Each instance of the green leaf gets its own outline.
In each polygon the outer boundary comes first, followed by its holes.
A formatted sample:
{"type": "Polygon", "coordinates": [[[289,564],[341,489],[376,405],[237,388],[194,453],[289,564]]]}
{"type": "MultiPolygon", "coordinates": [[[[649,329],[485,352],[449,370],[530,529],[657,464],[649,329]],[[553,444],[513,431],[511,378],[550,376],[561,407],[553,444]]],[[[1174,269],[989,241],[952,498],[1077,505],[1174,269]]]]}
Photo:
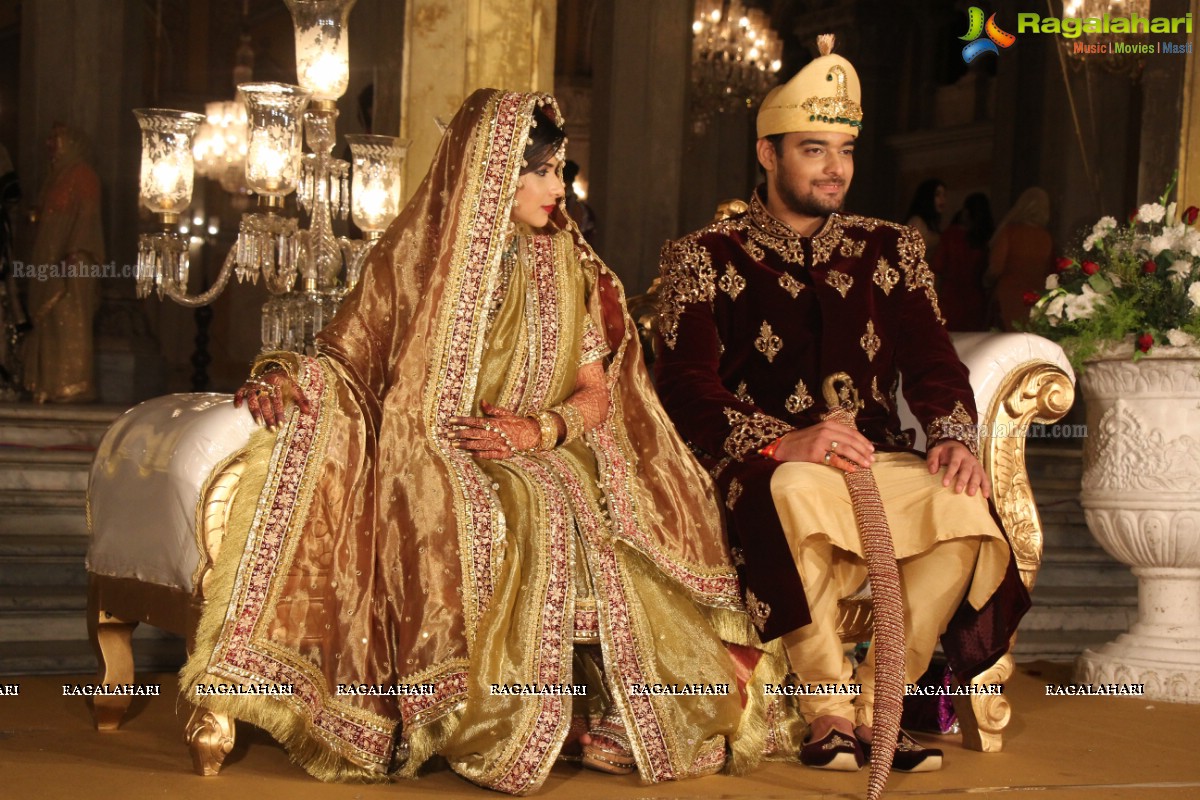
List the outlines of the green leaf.
{"type": "Polygon", "coordinates": [[[1093,290],[1099,294],[1108,294],[1113,288],[1112,283],[1100,273],[1098,272],[1090,276],[1087,281],[1093,290]]]}

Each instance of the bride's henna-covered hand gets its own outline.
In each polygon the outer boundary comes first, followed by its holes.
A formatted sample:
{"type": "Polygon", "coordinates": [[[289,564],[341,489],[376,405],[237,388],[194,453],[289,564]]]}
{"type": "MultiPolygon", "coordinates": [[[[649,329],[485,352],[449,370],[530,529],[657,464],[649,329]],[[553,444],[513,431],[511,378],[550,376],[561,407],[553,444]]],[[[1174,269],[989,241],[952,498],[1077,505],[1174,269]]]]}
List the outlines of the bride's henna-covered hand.
{"type": "Polygon", "coordinates": [[[234,396],[235,407],[239,407],[245,402],[255,422],[264,425],[272,431],[283,422],[286,408],[289,401],[295,401],[303,414],[311,414],[309,402],[302,390],[290,380],[283,370],[272,369],[255,378],[248,379],[236,392],[234,396]]]}

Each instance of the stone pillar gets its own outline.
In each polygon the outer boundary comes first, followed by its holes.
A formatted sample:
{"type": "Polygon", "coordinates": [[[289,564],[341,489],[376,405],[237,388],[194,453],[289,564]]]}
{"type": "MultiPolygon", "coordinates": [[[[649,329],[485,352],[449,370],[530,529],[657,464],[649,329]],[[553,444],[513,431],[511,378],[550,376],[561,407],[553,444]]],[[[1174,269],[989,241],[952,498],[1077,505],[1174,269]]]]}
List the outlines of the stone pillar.
{"type": "Polygon", "coordinates": [[[464,100],[474,89],[488,87],[525,91],[549,91],[553,90],[556,0],[407,0],[405,7],[403,73],[400,114],[400,135],[411,141],[405,168],[405,195],[409,197],[426,174],[441,135],[435,119],[448,122],[464,100]]]}
{"type": "Polygon", "coordinates": [[[594,80],[591,201],[597,215],[598,251],[623,280],[630,295],[644,290],[658,273],[658,253],[665,240],[679,236],[683,149],[685,137],[693,3],[689,0],[614,0],[600,7],[597,21],[594,80]]]}

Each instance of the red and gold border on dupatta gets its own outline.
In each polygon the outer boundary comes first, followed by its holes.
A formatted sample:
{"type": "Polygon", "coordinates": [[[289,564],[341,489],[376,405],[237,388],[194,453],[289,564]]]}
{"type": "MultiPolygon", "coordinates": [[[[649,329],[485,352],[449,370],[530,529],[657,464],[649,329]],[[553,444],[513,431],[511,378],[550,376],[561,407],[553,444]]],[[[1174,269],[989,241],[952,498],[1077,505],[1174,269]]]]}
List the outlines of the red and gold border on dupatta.
{"type": "Polygon", "coordinates": [[[323,365],[316,358],[300,357],[300,384],[310,400],[312,414],[290,413],[277,439],[255,516],[240,561],[229,605],[206,671],[239,684],[290,684],[293,694],[280,698],[307,719],[318,736],[331,750],[358,764],[383,772],[391,765],[395,722],[336,700],[329,692],[324,675],[296,652],[272,643],[263,628],[271,619],[294,556],[324,458],[328,429],[325,407],[336,402],[323,365]]]}

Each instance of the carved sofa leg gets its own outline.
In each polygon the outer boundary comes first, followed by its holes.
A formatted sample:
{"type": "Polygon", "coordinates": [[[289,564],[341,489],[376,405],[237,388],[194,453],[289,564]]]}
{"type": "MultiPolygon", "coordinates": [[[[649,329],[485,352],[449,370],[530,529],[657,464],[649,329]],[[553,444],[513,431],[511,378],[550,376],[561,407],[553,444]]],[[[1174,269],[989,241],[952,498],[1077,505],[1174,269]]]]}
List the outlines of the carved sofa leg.
{"type": "MultiPolygon", "coordinates": [[[[87,621],[89,638],[97,658],[98,668],[96,682],[101,685],[121,685],[134,683],[134,664],[131,638],[134,629],[138,623],[120,619],[102,608],[99,586],[89,580],[87,621]]],[[[132,695],[94,696],[92,703],[92,715],[97,729],[101,731],[113,731],[118,729],[130,706],[132,695]]]]}
{"type": "MultiPolygon", "coordinates": [[[[996,754],[1004,748],[1002,734],[1011,719],[1012,711],[1009,701],[1003,694],[973,694],[969,695],[955,695],[953,699],[962,734],[964,748],[996,754]]],[[[1012,674],[1014,663],[1011,655],[1007,653],[990,668],[973,679],[972,685],[1003,685],[1012,674]]]]}
{"type": "Polygon", "coordinates": [[[185,739],[191,752],[195,772],[203,777],[216,776],[220,770],[225,758],[235,745],[235,728],[233,718],[201,708],[193,708],[191,716],[185,730],[185,739]]]}

